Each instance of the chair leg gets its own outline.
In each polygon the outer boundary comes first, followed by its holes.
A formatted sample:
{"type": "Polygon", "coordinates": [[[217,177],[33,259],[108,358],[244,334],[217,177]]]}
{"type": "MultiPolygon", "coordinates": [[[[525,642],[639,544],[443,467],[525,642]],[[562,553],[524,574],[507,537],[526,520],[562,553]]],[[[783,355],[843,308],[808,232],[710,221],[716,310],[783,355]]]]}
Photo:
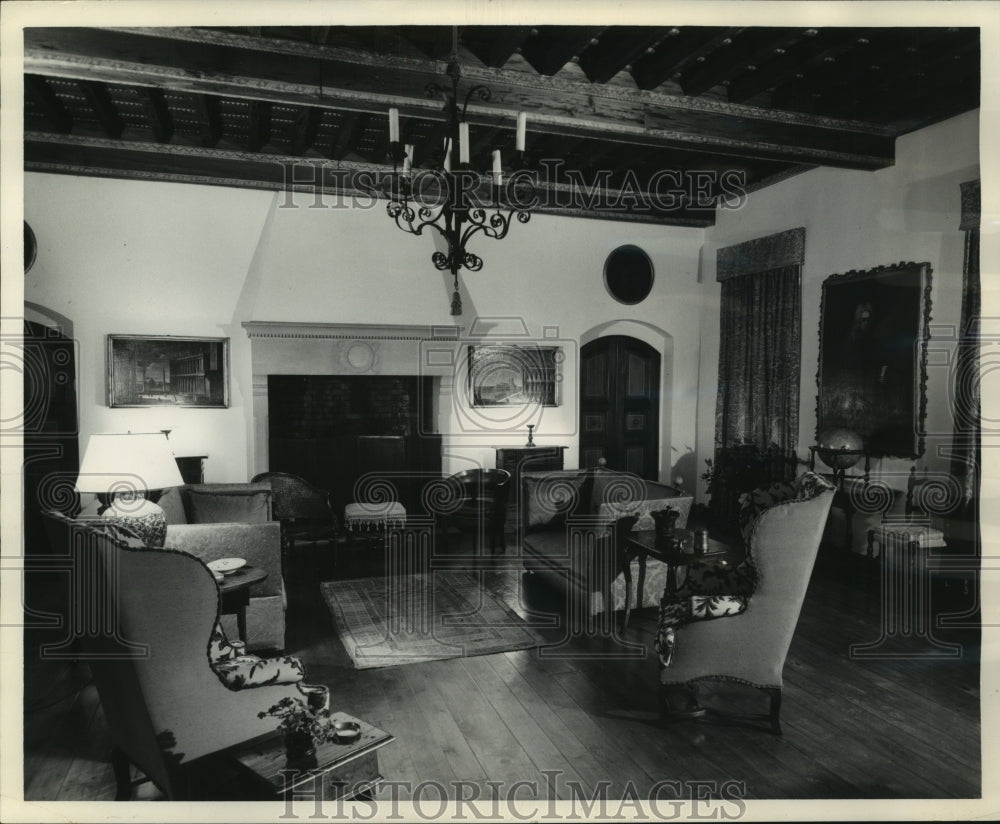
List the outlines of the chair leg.
{"type": "Polygon", "coordinates": [[[769,718],[772,732],[777,735],[782,735],[783,731],[780,722],[780,711],[782,696],[780,687],[778,688],[771,688],[767,690],[770,697],[770,713],[769,718]]]}
{"type": "Polygon", "coordinates": [[[133,787],[131,779],[130,763],[122,750],[118,747],[114,746],[111,751],[111,762],[116,784],[116,801],[127,801],[131,800],[133,787]]]}

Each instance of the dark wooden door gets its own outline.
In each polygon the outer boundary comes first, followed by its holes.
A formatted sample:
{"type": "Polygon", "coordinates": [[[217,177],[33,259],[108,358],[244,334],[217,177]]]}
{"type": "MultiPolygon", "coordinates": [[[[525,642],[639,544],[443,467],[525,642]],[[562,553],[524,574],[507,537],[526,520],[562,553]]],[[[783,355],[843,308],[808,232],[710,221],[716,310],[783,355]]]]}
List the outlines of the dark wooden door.
{"type": "Polygon", "coordinates": [[[656,480],[658,476],[659,434],[660,355],[652,347],[636,339],[624,336],[607,336],[585,345],[581,351],[580,414],[580,465],[585,468],[596,467],[600,458],[606,458],[608,468],[630,472],[647,479],[656,480]]]}
{"type": "Polygon", "coordinates": [[[76,497],[73,491],[79,467],[79,459],[75,364],[75,343],[56,329],[25,320],[23,346],[23,389],[24,417],[19,423],[23,436],[23,490],[25,553],[46,553],[47,544],[41,514],[44,510],[59,509],[75,515],[76,497]]]}

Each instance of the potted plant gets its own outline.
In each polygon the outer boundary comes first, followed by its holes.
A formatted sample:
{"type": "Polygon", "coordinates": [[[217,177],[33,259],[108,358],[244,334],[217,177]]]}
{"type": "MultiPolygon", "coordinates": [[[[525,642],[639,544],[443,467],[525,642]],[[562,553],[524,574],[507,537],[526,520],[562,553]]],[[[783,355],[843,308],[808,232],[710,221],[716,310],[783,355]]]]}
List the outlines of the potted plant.
{"type": "Polygon", "coordinates": [[[259,718],[270,716],[280,719],[276,730],[284,735],[286,754],[289,762],[302,762],[314,757],[316,742],[335,741],[338,737],[338,731],[326,708],[315,710],[299,698],[285,697],[265,711],[257,713],[259,718]]]}

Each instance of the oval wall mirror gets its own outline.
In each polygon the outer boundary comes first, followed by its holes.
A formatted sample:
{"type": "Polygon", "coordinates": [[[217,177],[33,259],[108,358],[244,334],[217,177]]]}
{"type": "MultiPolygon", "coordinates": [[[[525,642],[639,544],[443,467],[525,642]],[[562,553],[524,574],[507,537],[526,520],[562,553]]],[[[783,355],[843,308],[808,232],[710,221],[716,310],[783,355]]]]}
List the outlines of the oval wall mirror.
{"type": "Polygon", "coordinates": [[[634,245],[624,245],[613,250],[606,260],[604,271],[605,285],[610,295],[618,301],[625,304],[637,304],[646,298],[652,289],[654,275],[652,263],[645,251],[634,245]]]}

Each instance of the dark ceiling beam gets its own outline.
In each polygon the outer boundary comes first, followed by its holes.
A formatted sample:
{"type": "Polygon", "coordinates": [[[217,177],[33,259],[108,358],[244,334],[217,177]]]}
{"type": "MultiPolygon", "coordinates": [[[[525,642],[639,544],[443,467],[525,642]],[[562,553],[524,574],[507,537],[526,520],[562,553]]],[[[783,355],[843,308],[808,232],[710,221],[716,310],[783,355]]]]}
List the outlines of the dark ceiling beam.
{"type": "Polygon", "coordinates": [[[513,148],[513,132],[496,127],[479,127],[473,130],[470,149],[470,161],[475,165],[475,158],[489,157],[493,149],[513,148]],[[509,147],[504,146],[504,140],[501,136],[505,134],[505,130],[510,143],[509,147]]]}
{"type": "Polygon", "coordinates": [[[460,38],[463,45],[486,65],[492,68],[501,68],[523,45],[531,33],[531,27],[523,26],[465,26],[460,33],[460,38]]]}
{"type": "Polygon", "coordinates": [[[605,83],[640,57],[653,52],[655,45],[666,37],[669,29],[662,27],[636,26],[611,26],[600,35],[597,45],[592,45],[582,52],[579,64],[592,83],[605,83]]]}
{"type": "Polygon", "coordinates": [[[73,125],[73,119],[63,103],[44,77],[28,73],[24,79],[26,92],[39,107],[48,121],[57,132],[64,133],[71,132],[73,125]]]}
{"type": "Polygon", "coordinates": [[[835,60],[848,51],[865,47],[869,41],[871,29],[849,30],[838,28],[804,29],[802,38],[750,72],[734,80],[727,89],[730,101],[740,103],[745,101],[759,93],[784,84],[799,74],[806,72],[830,59],[835,60]]]}
{"type": "Polygon", "coordinates": [[[631,73],[640,89],[651,90],[671,79],[689,65],[708,55],[719,46],[721,42],[738,34],[740,28],[702,27],[695,27],[670,28],[653,53],[642,57],[633,62],[631,73]]]}
{"type": "Polygon", "coordinates": [[[553,76],[574,57],[578,56],[604,31],[604,27],[582,26],[543,26],[535,28],[522,47],[522,56],[543,76],[553,76]]]}
{"type": "Polygon", "coordinates": [[[268,142],[271,136],[271,102],[254,100],[249,103],[247,139],[247,150],[255,153],[260,151],[268,142]]]}
{"type": "Polygon", "coordinates": [[[356,136],[364,132],[371,114],[349,111],[344,113],[344,120],[331,145],[329,155],[332,160],[342,160],[356,143],[356,136]]]}
{"type": "Polygon", "coordinates": [[[290,150],[292,155],[300,156],[314,144],[323,115],[323,110],[311,107],[301,107],[297,115],[294,124],[290,150]]]}
{"type": "Polygon", "coordinates": [[[117,111],[108,91],[106,84],[98,81],[82,80],[77,83],[107,136],[114,139],[120,138],[124,129],[124,123],[117,111]]]}
{"type": "Polygon", "coordinates": [[[215,146],[221,138],[223,131],[222,126],[220,101],[217,96],[206,94],[197,94],[195,98],[198,114],[201,122],[202,130],[200,143],[202,147],[210,148],[215,146]]]}
{"type": "MultiPolygon", "coordinates": [[[[48,76],[80,77],[129,85],[154,85],[178,91],[267,100],[277,103],[368,111],[384,118],[388,106],[397,105],[403,118],[440,119],[440,103],[424,96],[427,83],[445,81],[441,64],[409,59],[402,61],[300,42],[291,53],[264,38],[255,39],[201,30],[157,30],[157,37],[131,31],[46,29],[25,29],[25,64],[27,71],[48,76]]],[[[715,151],[798,164],[830,165],[870,169],[892,164],[893,142],[888,132],[830,120],[814,121],[760,109],[568,80],[552,80],[527,73],[465,66],[464,83],[486,82],[494,93],[488,103],[476,101],[467,114],[472,125],[509,126],[516,110],[528,113],[528,132],[612,140],[626,144],[715,151]]]]}
{"type": "Polygon", "coordinates": [[[867,30],[865,34],[855,39],[855,47],[840,51],[832,50],[801,68],[784,83],[775,87],[771,104],[779,108],[804,105],[810,110],[825,111],[827,107],[823,97],[836,98],[846,92],[853,95],[859,93],[872,82],[872,72],[884,74],[890,66],[898,66],[904,77],[912,70],[912,56],[924,48],[930,49],[946,30],[930,29],[887,28],[867,30]]]}
{"type": "Polygon", "coordinates": [[[312,26],[310,29],[310,38],[311,42],[321,45],[325,45],[329,39],[331,27],[329,26],[312,26]]]}
{"type": "Polygon", "coordinates": [[[138,87],[136,93],[143,106],[148,121],[155,140],[160,143],[169,143],[172,138],[174,130],[173,119],[162,88],[138,87]]]}
{"type": "Polygon", "coordinates": [[[893,57],[883,54],[873,54],[866,64],[866,80],[853,86],[837,87],[823,97],[822,105],[833,112],[844,111],[863,113],[875,111],[882,105],[893,109],[898,99],[908,99],[910,90],[936,85],[939,80],[957,87],[949,77],[970,67],[975,70],[979,69],[980,46],[978,34],[951,30],[922,44],[907,46],[902,53],[893,57]]]}
{"type": "Polygon", "coordinates": [[[380,164],[384,162],[389,154],[389,146],[388,123],[380,123],[378,128],[375,132],[372,148],[368,156],[368,160],[373,163],[380,164]]]}
{"type": "MultiPolygon", "coordinates": [[[[301,164],[316,169],[314,174],[294,174],[295,188],[315,195],[314,184],[307,181],[321,181],[323,193],[371,198],[371,174],[381,177],[391,171],[392,165],[342,162],[335,167],[326,160],[288,157],[286,163],[275,163],[273,158],[245,151],[207,150],[179,146],[161,147],[148,143],[82,138],[29,132],[25,134],[25,170],[33,171],[130,179],[157,180],[287,191],[287,164],[301,164]],[[161,159],[165,148],[171,154],[171,162],[165,165],[161,159]]],[[[615,190],[603,192],[594,204],[574,200],[575,187],[565,184],[543,185],[543,202],[533,213],[563,215],[662,225],[707,226],[714,222],[714,208],[694,208],[682,202],[672,204],[671,208],[635,208],[629,202],[624,209],[615,190]]],[[[386,231],[395,231],[390,220],[386,219],[386,231]]]]}
{"type": "Polygon", "coordinates": [[[432,59],[437,60],[447,59],[451,55],[453,46],[453,28],[449,26],[409,26],[402,29],[407,40],[432,59]]]}
{"type": "Polygon", "coordinates": [[[692,65],[683,72],[679,82],[684,94],[697,96],[745,71],[756,71],[757,63],[774,55],[775,49],[785,49],[801,35],[801,29],[751,27],[745,29],[735,38],[724,38],[717,49],[703,62],[692,65]]]}

